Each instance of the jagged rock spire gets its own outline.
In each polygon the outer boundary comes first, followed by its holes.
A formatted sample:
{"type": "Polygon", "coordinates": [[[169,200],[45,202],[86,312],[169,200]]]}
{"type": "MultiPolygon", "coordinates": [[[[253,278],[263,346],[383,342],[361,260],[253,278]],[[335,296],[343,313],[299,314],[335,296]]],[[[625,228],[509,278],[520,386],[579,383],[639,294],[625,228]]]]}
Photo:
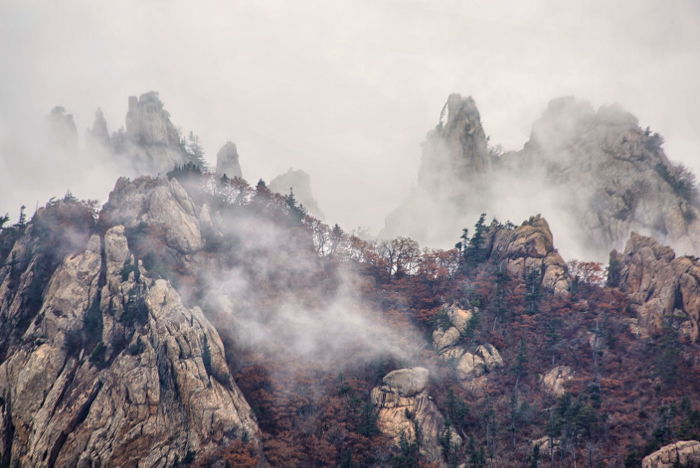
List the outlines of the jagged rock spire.
{"type": "Polygon", "coordinates": [[[439,122],[435,129],[428,134],[427,140],[423,146],[423,154],[418,179],[419,184],[425,188],[430,189],[443,184],[469,180],[474,174],[481,174],[489,170],[490,163],[486,137],[481,123],[479,111],[473,98],[469,97],[464,98],[458,94],[451,94],[442,109],[439,122]]]}

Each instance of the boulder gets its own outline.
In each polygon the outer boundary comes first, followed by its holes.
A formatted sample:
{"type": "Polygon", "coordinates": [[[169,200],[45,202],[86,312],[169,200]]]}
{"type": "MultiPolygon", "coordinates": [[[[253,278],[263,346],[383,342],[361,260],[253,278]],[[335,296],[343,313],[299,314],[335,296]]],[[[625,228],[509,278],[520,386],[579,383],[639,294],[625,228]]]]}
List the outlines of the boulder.
{"type": "Polygon", "coordinates": [[[427,369],[419,368],[393,370],[383,378],[383,384],[371,390],[371,400],[377,410],[377,426],[382,433],[392,438],[397,447],[403,438],[410,442],[415,441],[417,425],[421,437],[420,444],[421,453],[433,462],[443,465],[441,438],[448,434],[452,444],[458,445],[462,442],[460,436],[445,425],[444,418],[428,393],[426,389],[429,374],[427,369]]]}
{"type": "Polygon", "coordinates": [[[566,391],[564,387],[566,383],[574,378],[574,370],[567,366],[556,366],[545,374],[541,379],[542,384],[547,391],[558,397],[564,395],[566,391]]]}

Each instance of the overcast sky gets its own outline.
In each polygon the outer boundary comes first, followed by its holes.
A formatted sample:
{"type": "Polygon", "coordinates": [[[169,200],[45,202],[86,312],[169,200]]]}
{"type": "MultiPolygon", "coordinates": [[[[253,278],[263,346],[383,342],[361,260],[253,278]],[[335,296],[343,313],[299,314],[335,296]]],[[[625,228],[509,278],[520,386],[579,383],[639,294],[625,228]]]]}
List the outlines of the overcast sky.
{"type": "Polygon", "coordinates": [[[63,1],[0,0],[0,211],[15,214],[19,203],[32,207],[71,188],[78,197],[104,198],[114,183],[113,177],[91,184],[76,178],[66,162],[33,161],[29,150],[20,150],[28,138],[27,124],[60,103],[74,114],[79,132],[91,125],[96,107],[101,105],[111,131],[123,125],[128,96],[157,89],[176,126],[199,135],[211,164],[218,149],[227,139],[237,143],[245,177],[253,183],[261,177],[268,180],[291,167],[309,171],[319,205],[331,222],[379,229],[385,216],[406,196],[417,175],[421,141],[437,121],[442,105],[450,91],[475,97],[487,134],[506,149],[518,149],[527,140],[531,125],[552,97],[572,94],[600,105],[617,101],[666,138],[667,155],[700,173],[700,1],[434,1],[203,2],[157,1],[63,1]]]}

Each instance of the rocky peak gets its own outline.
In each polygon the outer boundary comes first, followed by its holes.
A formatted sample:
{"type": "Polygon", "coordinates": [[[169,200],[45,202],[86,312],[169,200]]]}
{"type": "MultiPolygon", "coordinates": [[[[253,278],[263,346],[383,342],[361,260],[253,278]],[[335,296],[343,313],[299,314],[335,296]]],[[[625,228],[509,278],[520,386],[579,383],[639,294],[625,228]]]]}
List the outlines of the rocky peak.
{"type": "Polygon", "coordinates": [[[109,147],[110,141],[110,137],[108,129],[106,120],[101,109],[99,108],[95,111],[95,116],[92,128],[87,131],[92,140],[104,146],[105,147],[109,147]]]}
{"type": "Polygon", "coordinates": [[[681,165],[672,163],[663,151],[663,138],[650,130],[640,128],[637,118],[617,105],[603,106],[596,110],[590,103],[570,97],[554,99],[533,126],[531,137],[522,150],[491,158],[473,99],[451,95],[445,107],[440,124],[428,135],[419,172],[419,183],[402,205],[387,217],[384,237],[408,235],[423,243],[447,246],[456,233],[483,211],[502,219],[518,219],[533,212],[544,211],[556,225],[558,232],[566,233],[567,247],[575,255],[586,254],[603,259],[612,248],[621,248],[632,231],[648,234],[670,243],[685,253],[700,252],[700,201],[694,175],[681,165]],[[417,217],[426,222],[415,224],[417,217]]]}
{"type": "Polygon", "coordinates": [[[237,177],[242,177],[242,173],[239,161],[239,157],[236,145],[228,140],[217,153],[216,172],[217,175],[221,176],[225,175],[230,178],[237,177]]]}
{"type": "Polygon", "coordinates": [[[10,459],[18,466],[172,466],[184,461],[191,452],[205,455],[232,441],[245,440],[257,445],[259,432],[252,411],[235,384],[226,363],[221,338],[199,308],[186,306],[178,293],[167,280],[153,278],[131,251],[124,225],[109,223],[130,210],[145,223],[161,223],[163,218],[151,219],[156,213],[142,209],[145,202],[158,211],[166,209],[186,211],[186,200],[175,201],[179,187],[157,179],[149,191],[153,195],[138,199],[143,180],[132,186],[123,180],[114,197],[123,196],[124,212],[111,206],[111,216],[102,216],[100,229],[83,219],[84,207],[77,201],[59,201],[39,211],[15,243],[10,257],[17,260],[0,266],[0,324],[3,332],[0,347],[0,447],[4,463],[10,459]],[[57,248],[70,240],[69,248],[57,248]]]}
{"type": "Polygon", "coordinates": [[[490,162],[486,137],[482,127],[479,112],[472,97],[464,98],[458,94],[451,94],[442,109],[439,122],[435,129],[428,134],[427,140],[423,145],[423,154],[417,182],[426,189],[434,188],[446,183],[450,184],[468,181],[474,174],[482,174],[489,170],[490,162]]]}
{"type": "Polygon", "coordinates": [[[126,117],[126,127],[127,137],[131,140],[146,145],[157,145],[174,146],[179,144],[179,135],[176,129],[170,120],[170,116],[160,99],[158,93],[154,91],[150,91],[141,95],[140,98],[133,96],[129,97],[128,106],[128,111],[126,117]]]}
{"type": "Polygon", "coordinates": [[[292,191],[297,201],[303,205],[311,215],[319,219],[324,219],[324,214],[320,209],[311,189],[311,183],[309,174],[302,170],[295,170],[290,168],[287,172],[276,177],[269,183],[269,189],[274,192],[284,195],[288,194],[292,191]]]}
{"type": "Polygon", "coordinates": [[[644,336],[661,331],[664,327],[671,326],[677,328],[681,337],[695,342],[699,337],[700,305],[700,262],[697,258],[685,256],[676,258],[674,251],[652,238],[632,233],[623,252],[612,251],[610,259],[610,284],[617,286],[629,296],[632,310],[638,314],[638,320],[633,324],[633,330],[644,336]]]}
{"type": "MultiPolygon", "coordinates": [[[[119,162],[126,166],[129,174],[165,174],[176,166],[182,166],[190,162],[199,165],[199,155],[189,151],[179,131],[170,120],[170,115],[165,109],[157,92],[152,91],[143,94],[138,98],[134,96],[129,97],[129,104],[126,119],[126,130],[115,133],[111,139],[111,145],[115,154],[119,156],[119,162]]],[[[201,152],[201,148],[197,148],[197,152],[201,152]]]]}
{"type": "Polygon", "coordinates": [[[162,230],[166,246],[176,253],[192,253],[202,248],[203,243],[198,216],[198,210],[186,191],[175,178],[169,179],[165,177],[154,178],[143,176],[132,181],[126,178],[120,178],[117,183],[100,215],[101,220],[104,224],[111,225],[121,224],[128,228],[137,228],[143,230],[162,230]]]}
{"type": "Polygon", "coordinates": [[[491,229],[490,237],[489,256],[490,260],[504,267],[509,275],[525,280],[529,273],[535,272],[545,288],[551,289],[556,293],[563,293],[569,290],[570,282],[565,261],[554,247],[552,233],[546,220],[541,215],[531,217],[516,228],[501,228],[491,229]]]}
{"type": "Polygon", "coordinates": [[[67,151],[77,151],[78,145],[77,128],[72,114],[67,113],[63,106],[55,106],[51,111],[47,118],[48,134],[49,142],[57,149],[67,151]]]}

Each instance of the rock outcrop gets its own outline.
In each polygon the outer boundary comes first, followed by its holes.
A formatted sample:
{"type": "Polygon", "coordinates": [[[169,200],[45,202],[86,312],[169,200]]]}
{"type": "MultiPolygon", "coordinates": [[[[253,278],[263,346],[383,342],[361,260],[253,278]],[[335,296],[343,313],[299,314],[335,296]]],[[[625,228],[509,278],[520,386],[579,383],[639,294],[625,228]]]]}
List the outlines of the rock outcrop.
{"type": "Polygon", "coordinates": [[[123,224],[126,228],[137,229],[162,229],[167,246],[183,254],[192,253],[202,248],[203,242],[197,208],[177,179],[141,177],[132,181],[126,178],[119,179],[110,195],[107,203],[101,213],[101,220],[108,225],[123,224]]]}
{"type": "Polygon", "coordinates": [[[415,441],[417,426],[420,437],[420,450],[429,460],[442,464],[442,448],[440,444],[440,439],[445,437],[445,431],[449,431],[450,443],[457,446],[462,442],[460,436],[445,426],[444,419],[438,408],[432,400],[427,391],[429,372],[426,368],[417,367],[392,371],[383,378],[383,384],[373,389],[371,393],[371,399],[378,411],[377,426],[381,432],[392,438],[398,446],[402,439],[411,442],[415,441]]]}
{"type": "Polygon", "coordinates": [[[611,284],[618,287],[629,296],[631,307],[638,315],[637,329],[646,336],[653,332],[662,330],[670,321],[678,323],[681,336],[692,341],[698,340],[700,313],[700,261],[693,257],[676,257],[674,252],[670,247],[664,246],[654,239],[632,233],[623,253],[613,251],[610,258],[611,270],[611,284]]]}
{"type": "Polygon", "coordinates": [[[438,315],[438,324],[432,334],[433,346],[441,358],[446,361],[454,364],[457,377],[462,380],[466,388],[473,390],[477,390],[483,387],[486,383],[485,375],[504,365],[503,361],[497,349],[490,343],[476,346],[473,352],[469,351],[469,342],[463,338],[470,334],[469,328],[476,312],[472,310],[461,309],[454,305],[444,307],[438,315]]]}
{"type": "Polygon", "coordinates": [[[593,254],[601,259],[613,248],[620,248],[632,230],[670,241],[686,253],[697,253],[700,249],[700,203],[692,174],[682,166],[673,164],[664,153],[662,136],[641,128],[636,118],[616,105],[602,107],[596,111],[589,103],[568,97],[553,100],[533,127],[530,139],[520,151],[504,153],[489,147],[473,99],[451,94],[436,128],[430,132],[424,145],[417,186],[413,188],[406,201],[387,217],[383,237],[409,236],[424,244],[448,247],[452,245],[462,228],[471,225],[481,212],[503,219],[518,219],[535,212],[543,213],[553,222],[556,232],[564,242],[560,247],[573,255],[593,254]]]}
{"type": "Polygon", "coordinates": [[[236,145],[229,141],[217,152],[216,167],[216,174],[220,176],[225,175],[230,178],[238,177],[242,177],[242,173],[239,161],[239,157],[236,145]]]}
{"type": "Polygon", "coordinates": [[[561,191],[563,207],[572,210],[583,233],[590,238],[588,246],[608,249],[620,247],[633,230],[672,242],[688,252],[697,252],[700,248],[700,205],[693,187],[692,176],[681,167],[671,163],[662,149],[662,136],[640,128],[637,118],[616,105],[600,107],[596,112],[589,103],[567,97],[553,100],[533,127],[532,136],[521,152],[511,159],[521,159],[515,165],[519,170],[525,167],[540,166],[546,170],[546,182],[566,189],[561,191]]]}
{"type": "Polygon", "coordinates": [[[681,441],[667,445],[647,456],[642,461],[642,468],[671,468],[677,466],[700,466],[700,442],[694,441],[681,441]]]}
{"type": "Polygon", "coordinates": [[[269,183],[269,189],[274,192],[284,195],[288,195],[292,191],[297,201],[303,205],[312,216],[322,220],[324,219],[324,214],[320,209],[316,200],[313,195],[311,188],[310,176],[305,171],[290,169],[287,172],[276,177],[269,183]]]}
{"type": "Polygon", "coordinates": [[[451,94],[443,107],[437,127],[428,134],[427,140],[423,145],[423,155],[418,176],[418,184],[426,190],[442,190],[445,186],[449,187],[459,182],[465,183],[471,181],[477,175],[486,173],[490,169],[491,162],[487,146],[487,139],[481,124],[480,114],[472,97],[464,98],[458,94],[451,94]]]}
{"type": "Polygon", "coordinates": [[[541,382],[544,388],[550,393],[558,397],[563,396],[566,391],[564,387],[566,383],[574,378],[574,372],[572,368],[568,366],[555,366],[541,378],[541,382]]]}
{"type": "Polygon", "coordinates": [[[567,270],[566,263],[554,247],[552,233],[546,220],[538,215],[523,222],[519,227],[512,229],[493,229],[489,247],[489,259],[494,262],[503,266],[510,276],[525,280],[528,274],[536,273],[543,287],[550,289],[557,293],[563,293],[569,290],[570,280],[567,270]]]}
{"type": "Polygon", "coordinates": [[[189,163],[200,165],[197,154],[188,150],[180,133],[170,119],[170,115],[165,109],[157,92],[152,91],[143,94],[139,97],[129,97],[128,111],[126,117],[126,130],[115,133],[111,139],[112,149],[119,161],[134,174],[165,174],[176,166],[182,166],[189,163]]]}
{"type": "Polygon", "coordinates": [[[123,225],[107,225],[103,236],[74,221],[81,218],[67,211],[83,209],[75,202],[61,202],[44,209],[30,224],[22,238],[17,241],[9,257],[19,261],[0,267],[0,322],[12,328],[0,338],[0,448],[4,464],[12,466],[173,466],[193,453],[204,454],[237,439],[257,443],[258,430],[253,413],[234,382],[226,363],[223,344],[218,334],[198,307],[188,308],[167,280],[155,280],[131,252],[123,225]]]}

